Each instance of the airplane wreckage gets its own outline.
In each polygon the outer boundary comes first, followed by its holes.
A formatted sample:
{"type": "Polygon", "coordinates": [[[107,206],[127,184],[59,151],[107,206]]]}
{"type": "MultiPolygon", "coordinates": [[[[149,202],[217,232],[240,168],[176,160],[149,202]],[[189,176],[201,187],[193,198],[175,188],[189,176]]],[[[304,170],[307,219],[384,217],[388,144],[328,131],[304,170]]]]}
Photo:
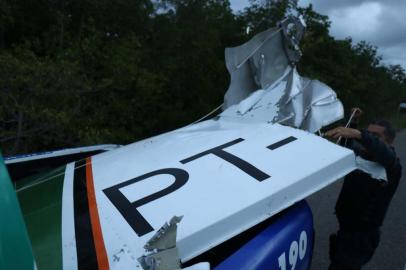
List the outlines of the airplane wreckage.
{"type": "Polygon", "coordinates": [[[315,134],[319,129],[343,118],[343,107],[333,90],[321,82],[299,76],[295,66],[302,55],[298,46],[306,26],[300,18],[289,17],[273,28],[259,34],[243,45],[225,50],[226,66],[231,75],[231,83],[225,95],[222,112],[216,117],[122,147],[110,145],[71,149],[4,159],[13,181],[9,180],[5,165],[1,166],[0,205],[3,215],[1,224],[0,269],[108,269],[173,270],[178,269],[209,270],[309,269],[313,246],[313,225],[312,214],[304,198],[337,180],[356,168],[354,153],[315,134]],[[46,167],[48,163],[57,168],[49,172],[31,176],[37,166],[46,167]]]}

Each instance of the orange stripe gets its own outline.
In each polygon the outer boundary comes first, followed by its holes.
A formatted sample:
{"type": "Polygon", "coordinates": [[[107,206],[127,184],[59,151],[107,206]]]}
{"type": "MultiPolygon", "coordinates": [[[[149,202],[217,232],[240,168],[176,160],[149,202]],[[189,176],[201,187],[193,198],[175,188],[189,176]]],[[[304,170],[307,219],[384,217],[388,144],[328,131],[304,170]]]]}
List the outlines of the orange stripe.
{"type": "Polygon", "coordinates": [[[92,230],[95,246],[98,265],[98,269],[109,269],[109,265],[106,250],[104,244],[103,236],[102,234],[98,211],[93,180],[92,168],[91,159],[89,156],[86,160],[86,179],[87,189],[89,208],[90,218],[91,220],[92,230]]]}

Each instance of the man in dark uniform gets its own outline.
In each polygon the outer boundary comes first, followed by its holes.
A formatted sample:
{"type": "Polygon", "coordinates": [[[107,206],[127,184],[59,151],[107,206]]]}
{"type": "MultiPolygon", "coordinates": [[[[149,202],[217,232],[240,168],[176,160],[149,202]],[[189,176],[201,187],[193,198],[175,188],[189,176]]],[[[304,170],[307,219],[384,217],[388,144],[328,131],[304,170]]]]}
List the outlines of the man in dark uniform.
{"type": "MultiPolygon", "coordinates": [[[[327,132],[326,136],[333,138],[342,138],[344,145],[354,150],[355,154],[366,160],[375,162],[383,166],[386,175],[387,181],[375,179],[370,174],[360,170],[355,170],[345,177],[342,189],[336,204],[336,214],[340,228],[337,233],[330,236],[330,257],[331,261],[330,270],[354,270],[359,269],[370,260],[379,243],[380,237],[380,229],[391,200],[397,188],[401,175],[401,166],[393,147],[393,143],[396,133],[391,124],[385,120],[377,120],[370,123],[366,130],[357,130],[353,124],[350,128],[339,127],[327,132]]],[[[359,110],[353,119],[358,120],[361,111],[359,110]]]]}

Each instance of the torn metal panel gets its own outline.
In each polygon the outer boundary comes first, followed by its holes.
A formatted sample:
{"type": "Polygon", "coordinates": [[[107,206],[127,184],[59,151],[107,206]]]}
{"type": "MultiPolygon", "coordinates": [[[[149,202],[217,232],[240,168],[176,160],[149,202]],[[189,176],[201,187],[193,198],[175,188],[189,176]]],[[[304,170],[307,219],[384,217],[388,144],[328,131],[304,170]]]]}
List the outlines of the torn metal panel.
{"type": "Polygon", "coordinates": [[[178,250],[175,248],[171,248],[154,253],[144,256],[140,257],[138,260],[143,270],[180,270],[180,261],[178,253],[178,250]]]}
{"type": "Polygon", "coordinates": [[[301,53],[298,45],[304,33],[304,25],[303,21],[297,18],[289,17],[280,23],[278,27],[272,28],[256,35],[249,41],[242,45],[231,48],[226,48],[225,53],[225,57],[226,65],[231,77],[231,83],[225,95],[223,108],[225,109],[234,104],[238,103],[247,97],[254,91],[267,88],[274,83],[286,73],[286,70],[300,59],[301,53]]]}
{"type": "Polygon", "coordinates": [[[222,117],[226,119],[237,121],[243,121],[247,120],[256,122],[279,123],[314,132],[325,126],[343,118],[343,106],[332,89],[319,81],[301,77],[294,66],[301,56],[299,44],[304,32],[305,25],[300,19],[290,17],[280,23],[278,27],[262,32],[243,45],[233,48],[226,49],[226,64],[231,76],[230,86],[225,96],[222,117]]]}
{"type": "Polygon", "coordinates": [[[326,85],[318,81],[300,77],[295,68],[293,68],[275,84],[265,89],[261,89],[251,94],[250,96],[239,103],[230,107],[220,114],[220,117],[233,121],[242,121],[276,123],[281,123],[313,132],[317,131],[322,127],[332,123],[342,118],[343,114],[343,106],[332,89],[326,85]]]}
{"type": "Polygon", "coordinates": [[[176,240],[177,224],[181,221],[183,217],[174,216],[170,221],[169,223],[165,223],[155,234],[146,244],[144,247],[147,251],[153,251],[154,249],[161,250],[172,248],[176,246],[176,240]]]}
{"type": "Polygon", "coordinates": [[[177,224],[181,221],[183,217],[173,216],[169,223],[165,223],[153,236],[146,244],[144,247],[146,251],[151,252],[149,254],[141,256],[138,260],[144,270],[173,270],[180,269],[180,261],[179,254],[178,250],[176,246],[177,224]]]}
{"type": "Polygon", "coordinates": [[[154,235],[146,244],[144,247],[148,254],[141,256],[138,260],[144,270],[210,270],[210,264],[207,262],[201,262],[185,268],[180,268],[180,259],[178,250],[176,246],[177,224],[181,221],[183,217],[174,216],[169,223],[165,223],[154,235]]]}
{"type": "Polygon", "coordinates": [[[225,57],[226,65],[231,77],[230,85],[225,95],[223,110],[234,104],[238,103],[244,99],[254,91],[265,88],[270,85],[282,76],[289,65],[289,62],[284,52],[282,37],[278,28],[273,28],[259,34],[246,43],[240,46],[232,48],[226,48],[225,53],[225,57]]]}
{"type": "Polygon", "coordinates": [[[360,156],[356,156],[356,164],[358,169],[366,173],[370,174],[372,178],[381,181],[388,182],[386,171],[384,167],[378,163],[364,159],[360,156]]]}
{"type": "Polygon", "coordinates": [[[302,53],[300,49],[299,44],[304,34],[305,26],[306,26],[304,20],[300,17],[298,18],[290,17],[287,19],[282,21],[279,25],[283,32],[283,40],[285,52],[291,64],[294,65],[301,59],[302,53]]]}

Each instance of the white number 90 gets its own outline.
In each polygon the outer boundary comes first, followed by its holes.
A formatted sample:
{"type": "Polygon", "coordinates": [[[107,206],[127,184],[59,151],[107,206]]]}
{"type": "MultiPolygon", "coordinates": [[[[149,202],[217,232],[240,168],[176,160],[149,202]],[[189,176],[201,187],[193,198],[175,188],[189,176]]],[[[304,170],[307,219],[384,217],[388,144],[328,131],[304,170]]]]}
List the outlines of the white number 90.
{"type": "MultiPolygon", "coordinates": [[[[305,256],[307,248],[307,235],[306,231],[302,231],[300,235],[299,242],[299,244],[297,241],[293,241],[290,246],[289,253],[289,258],[290,270],[294,270],[298,261],[298,259],[302,261],[305,256]]],[[[286,257],[285,252],[280,255],[278,259],[279,267],[282,270],[287,270],[286,267],[286,257]]]]}

